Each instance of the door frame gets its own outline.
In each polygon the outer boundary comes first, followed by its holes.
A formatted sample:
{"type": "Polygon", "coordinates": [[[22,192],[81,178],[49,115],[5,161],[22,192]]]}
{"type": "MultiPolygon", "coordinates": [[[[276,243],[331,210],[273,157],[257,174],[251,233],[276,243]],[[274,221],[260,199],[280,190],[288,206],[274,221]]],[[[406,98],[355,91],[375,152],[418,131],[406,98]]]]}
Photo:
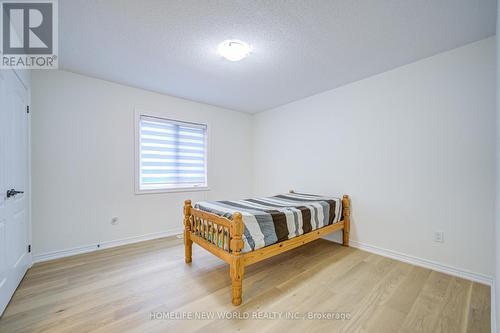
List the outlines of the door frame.
{"type": "Polygon", "coordinates": [[[27,186],[28,197],[27,212],[28,216],[27,220],[28,228],[28,243],[31,247],[31,250],[28,254],[29,269],[33,266],[33,257],[32,234],[32,174],[32,156],[31,133],[31,117],[32,113],[31,102],[31,70],[21,70],[11,69],[19,81],[26,90],[27,94],[27,103],[26,107],[29,108],[29,112],[27,115],[27,155],[27,169],[28,173],[27,186]]]}
{"type": "Polygon", "coordinates": [[[27,155],[28,153],[27,160],[27,178],[28,176],[27,182],[28,202],[27,206],[28,214],[27,222],[28,226],[28,243],[31,249],[31,250],[28,254],[29,269],[33,266],[33,257],[32,234],[32,188],[32,156],[31,133],[31,116],[32,112],[31,103],[31,70],[20,70],[12,69],[12,70],[17,78],[26,90],[27,94],[27,103],[26,107],[30,109],[27,115],[27,155]]]}

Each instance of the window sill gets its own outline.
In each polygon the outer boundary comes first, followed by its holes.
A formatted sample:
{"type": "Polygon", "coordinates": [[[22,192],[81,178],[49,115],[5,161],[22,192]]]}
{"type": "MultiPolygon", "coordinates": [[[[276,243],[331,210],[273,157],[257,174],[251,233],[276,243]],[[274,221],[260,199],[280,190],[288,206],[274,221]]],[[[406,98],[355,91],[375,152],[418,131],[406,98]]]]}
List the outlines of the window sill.
{"type": "Polygon", "coordinates": [[[182,188],[162,189],[153,189],[147,190],[149,189],[141,190],[137,190],[136,188],[135,194],[137,195],[150,194],[173,193],[192,192],[206,191],[210,191],[210,188],[206,186],[202,187],[196,187],[182,188]]]}

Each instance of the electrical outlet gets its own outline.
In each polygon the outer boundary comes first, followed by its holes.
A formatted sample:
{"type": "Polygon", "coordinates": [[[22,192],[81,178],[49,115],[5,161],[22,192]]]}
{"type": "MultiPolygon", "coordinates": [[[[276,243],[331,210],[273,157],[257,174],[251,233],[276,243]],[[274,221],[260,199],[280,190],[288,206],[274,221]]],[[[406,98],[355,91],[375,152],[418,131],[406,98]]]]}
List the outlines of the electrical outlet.
{"type": "Polygon", "coordinates": [[[434,242],[436,242],[443,243],[444,241],[444,232],[442,231],[435,231],[434,234],[434,242]]]}

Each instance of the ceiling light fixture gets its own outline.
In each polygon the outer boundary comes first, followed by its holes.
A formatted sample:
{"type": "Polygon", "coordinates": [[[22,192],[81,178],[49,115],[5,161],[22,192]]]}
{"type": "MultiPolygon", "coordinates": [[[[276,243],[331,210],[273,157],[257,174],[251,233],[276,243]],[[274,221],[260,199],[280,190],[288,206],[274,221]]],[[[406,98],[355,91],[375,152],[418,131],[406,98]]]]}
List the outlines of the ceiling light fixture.
{"type": "Polygon", "coordinates": [[[239,40],[227,40],[221,43],[220,43],[218,47],[217,52],[226,59],[230,61],[240,61],[251,53],[251,47],[247,44],[239,40]]]}

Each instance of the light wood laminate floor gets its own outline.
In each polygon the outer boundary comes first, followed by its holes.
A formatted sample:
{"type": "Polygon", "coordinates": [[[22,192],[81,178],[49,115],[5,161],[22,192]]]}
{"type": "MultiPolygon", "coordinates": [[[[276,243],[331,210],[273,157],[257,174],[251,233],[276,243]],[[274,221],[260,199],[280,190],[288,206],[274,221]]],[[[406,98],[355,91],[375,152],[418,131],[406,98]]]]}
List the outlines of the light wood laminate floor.
{"type": "Polygon", "coordinates": [[[182,240],[174,238],[154,240],[38,264],[29,270],[0,321],[0,332],[188,332],[192,331],[213,332],[400,332],[490,332],[490,287],[351,248],[346,248],[325,240],[319,240],[247,268],[243,284],[243,304],[237,308],[231,305],[229,272],[226,264],[193,244],[193,264],[184,264],[182,240]],[[180,319],[181,316],[205,316],[209,318],[180,319]],[[308,316],[322,316],[322,320],[308,320],[308,316]],[[217,316],[233,317],[219,320],[217,316]],[[248,316],[261,319],[244,319],[248,316]],[[334,316],[345,316],[341,320],[334,316]]]}

